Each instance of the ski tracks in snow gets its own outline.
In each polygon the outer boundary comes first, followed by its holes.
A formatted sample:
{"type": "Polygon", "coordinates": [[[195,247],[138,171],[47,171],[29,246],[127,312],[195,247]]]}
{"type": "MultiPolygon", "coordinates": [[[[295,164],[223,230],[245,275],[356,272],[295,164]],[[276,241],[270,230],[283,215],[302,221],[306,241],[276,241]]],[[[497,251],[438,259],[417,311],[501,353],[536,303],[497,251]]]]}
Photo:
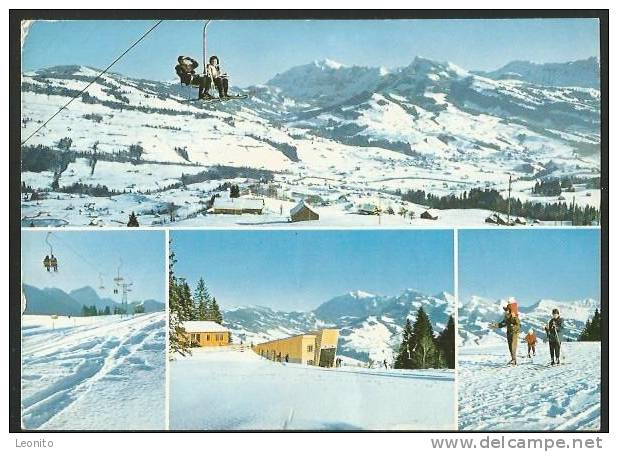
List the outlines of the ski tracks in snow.
{"type": "MultiPolygon", "coordinates": [[[[96,385],[104,380],[128,379],[131,372],[153,369],[146,358],[149,350],[161,350],[164,354],[165,322],[163,313],[155,313],[122,318],[115,316],[111,319],[102,318],[91,325],[75,327],[73,333],[71,328],[67,328],[60,334],[55,330],[41,328],[36,332],[24,336],[24,351],[22,357],[22,416],[24,427],[30,429],[45,428],[48,423],[95,388],[99,390],[107,385],[96,385]]],[[[109,426],[98,426],[102,429],[109,426]]],[[[76,424],[81,420],[75,419],[76,424]]]]}
{"type": "Polygon", "coordinates": [[[507,366],[506,344],[502,347],[487,347],[469,348],[459,354],[459,426],[463,430],[594,430],[600,428],[600,343],[566,343],[564,349],[568,353],[566,365],[552,366],[546,365],[550,360],[546,345],[540,344],[533,362],[521,356],[517,367],[507,366]]]}

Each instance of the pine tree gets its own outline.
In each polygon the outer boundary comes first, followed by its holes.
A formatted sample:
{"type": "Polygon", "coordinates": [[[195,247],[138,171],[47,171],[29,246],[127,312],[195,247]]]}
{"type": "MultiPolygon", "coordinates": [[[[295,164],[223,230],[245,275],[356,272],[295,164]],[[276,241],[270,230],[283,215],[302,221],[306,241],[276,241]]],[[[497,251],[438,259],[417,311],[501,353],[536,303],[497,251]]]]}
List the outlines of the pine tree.
{"type": "Polygon", "coordinates": [[[597,308],[592,318],[587,320],[585,326],[580,335],[578,339],[580,341],[601,341],[601,314],[597,308]]]}
{"type": "Polygon", "coordinates": [[[441,353],[439,354],[443,357],[445,366],[451,369],[455,369],[455,324],[453,316],[450,316],[446,327],[439,336],[437,342],[441,353]]]}
{"type": "Polygon", "coordinates": [[[223,317],[215,297],[212,298],[211,307],[211,316],[213,317],[210,319],[219,324],[223,324],[223,317]]]}
{"type": "Polygon", "coordinates": [[[416,320],[412,328],[413,332],[409,342],[411,353],[412,368],[419,369],[434,367],[435,349],[436,348],[432,326],[429,318],[422,306],[418,310],[416,320]]]}
{"type": "Polygon", "coordinates": [[[133,211],[129,216],[129,220],[127,224],[127,227],[139,227],[139,225],[137,217],[135,213],[133,211]]]}
{"type": "MultiPolygon", "coordinates": [[[[180,288],[174,270],[174,266],[176,262],[175,253],[171,250],[169,258],[169,270],[168,274],[169,296],[169,346],[170,356],[172,360],[175,353],[185,356],[191,353],[188,342],[186,338],[187,333],[182,325],[184,321],[189,320],[186,316],[186,312],[183,308],[181,300],[180,288]]],[[[170,249],[171,247],[171,239],[170,241],[170,249]]]]}
{"type": "Polygon", "coordinates": [[[197,320],[197,310],[194,303],[190,287],[187,281],[183,278],[178,278],[177,281],[178,290],[180,305],[180,307],[183,312],[183,316],[185,320],[191,320],[189,321],[197,320]]]}
{"type": "Polygon", "coordinates": [[[412,369],[411,357],[410,340],[413,333],[412,326],[409,318],[408,318],[402,332],[402,340],[394,362],[394,367],[398,369],[412,369]]]}
{"type": "Polygon", "coordinates": [[[197,285],[194,295],[194,301],[196,304],[196,314],[197,320],[209,320],[209,312],[212,299],[203,279],[204,278],[200,278],[197,285]]]}

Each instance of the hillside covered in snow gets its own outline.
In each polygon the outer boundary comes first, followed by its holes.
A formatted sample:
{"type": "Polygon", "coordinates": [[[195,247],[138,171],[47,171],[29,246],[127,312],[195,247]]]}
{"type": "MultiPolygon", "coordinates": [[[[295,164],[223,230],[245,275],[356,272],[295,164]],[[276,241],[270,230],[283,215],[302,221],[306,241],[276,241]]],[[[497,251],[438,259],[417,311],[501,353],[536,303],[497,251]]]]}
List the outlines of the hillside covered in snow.
{"type": "Polygon", "coordinates": [[[165,404],[165,365],[165,313],[151,313],[132,316],[67,317],[63,316],[23,315],[21,328],[22,336],[21,396],[22,424],[25,430],[41,429],[52,430],[141,430],[163,429],[166,425],[165,404]]]}
{"type": "MultiPolygon", "coordinates": [[[[600,91],[573,77],[550,80],[477,74],[448,63],[417,57],[408,66],[392,69],[350,66],[328,60],[312,62],[275,75],[267,84],[244,89],[249,99],[207,104],[195,101],[196,90],[174,83],[133,79],[117,74],[105,74],[54,120],[22,145],[22,226],[77,225],[116,226],[125,224],[134,210],[143,226],[173,222],[190,226],[201,225],[288,224],[290,208],[306,199],[321,215],[314,225],[401,225],[428,224],[420,215],[430,206],[427,201],[406,200],[401,195],[418,189],[435,196],[458,196],[473,189],[493,189],[506,198],[509,175],[514,177],[512,197],[541,204],[575,201],[578,205],[599,207],[600,137],[600,91]],[[242,197],[264,200],[262,215],[222,215],[212,212],[213,197],[227,195],[230,184],[239,184],[242,197]],[[531,193],[536,180],[567,177],[574,184],[563,196],[531,193]],[[382,211],[380,218],[359,213],[382,211]]],[[[61,66],[22,75],[22,141],[31,135],[40,125],[96,76],[97,70],[80,66],[61,66]]],[[[479,204],[478,208],[450,208],[439,215],[436,225],[480,225],[496,206],[479,204]]]]}
{"type": "Polygon", "coordinates": [[[255,344],[306,332],[323,327],[336,327],[340,329],[340,337],[338,347],[338,354],[355,360],[381,362],[386,359],[389,363],[393,361],[393,354],[401,342],[401,334],[406,318],[415,319],[418,310],[421,306],[430,317],[435,333],[441,332],[446,326],[450,315],[454,315],[455,304],[453,296],[445,293],[434,296],[428,296],[413,290],[408,290],[397,296],[391,297],[371,294],[361,291],[354,291],[327,301],[311,312],[283,312],[264,307],[240,307],[223,311],[224,324],[231,329],[234,342],[242,341],[246,344],[255,344]]]}

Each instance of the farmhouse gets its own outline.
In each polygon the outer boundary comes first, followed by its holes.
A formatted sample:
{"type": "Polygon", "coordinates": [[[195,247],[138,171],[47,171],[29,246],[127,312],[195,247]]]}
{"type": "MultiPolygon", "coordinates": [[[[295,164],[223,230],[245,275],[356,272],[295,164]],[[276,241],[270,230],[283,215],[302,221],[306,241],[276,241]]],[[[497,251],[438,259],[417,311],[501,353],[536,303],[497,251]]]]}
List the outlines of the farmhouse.
{"type": "Polygon", "coordinates": [[[254,214],[262,214],[264,207],[264,200],[260,198],[233,198],[215,197],[212,209],[214,214],[233,214],[237,215],[245,213],[254,214]]]}
{"type": "Polygon", "coordinates": [[[258,344],[253,347],[254,352],[265,358],[276,361],[283,362],[297,363],[325,367],[333,367],[335,364],[339,334],[339,329],[328,328],[313,332],[258,344]]]}
{"type": "Polygon", "coordinates": [[[201,347],[222,346],[230,344],[230,330],[221,325],[212,321],[186,321],[182,324],[186,332],[186,338],[190,343],[191,346],[201,347]]]}
{"type": "Polygon", "coordinates": [[[421,213],[420,218],[425,219],[433,220],[437,220],[438,219],[438,215],[436,211],[432,209],[428,209],[421,213]]]}
{"type": "Polygon", "coordinates": [[[303,201],[300,201],[297,205],[290,210],[290,217],[292,222],[319,220],[319,214],[303,201]]]}

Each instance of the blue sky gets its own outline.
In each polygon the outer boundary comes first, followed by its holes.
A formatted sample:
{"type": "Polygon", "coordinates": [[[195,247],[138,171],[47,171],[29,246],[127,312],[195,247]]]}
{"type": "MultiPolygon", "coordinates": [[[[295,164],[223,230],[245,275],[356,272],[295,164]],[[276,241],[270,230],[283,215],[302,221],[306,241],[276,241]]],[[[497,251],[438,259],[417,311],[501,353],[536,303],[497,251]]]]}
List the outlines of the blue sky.
{"type": "Polygon", "coordinates": [[[535,230],[517,231],[495,230],[460,230],[458,238],[459,254],[459,290],[461,300],[465,302],[472,295],[496,299],[503,299],[514,295],[522,305],[529,305],[543,298],[567,301],[588,298],[600,299],[600,231],[596,229],[565,230],[535,230]]]}
{"type": "Polygon", "coordinates": [[[22,277],[24,283],[40,288],[53,287],[68,291],[90,285],[103,297],[118,297],[112,293],[113,279],[122,258],[121,275],[134,284],[131,301],[141,301],[147,299],[155,299],[161,302],[165,301],[166,270],[165,265],[165,234],[161,231],[109,231],[81,232],[77,231],[53,232],[49,239],[59,263],[59,271],[48,273],[41,263],[50,250],[46,242],[47,232],[22,231],[22,277]],[[99,290],[99,275],[101,271],[106,290],[99,290]]]}
{"type": "Polygon", "coordinates": [[[176,274],[187,279],[193,288],[200,277],[204,278],[210,291],[224,307],[247,305],[267,306],[275,309],[309,311],[333,297],[357,290],[384,295],[397,295],[407,288],[413,288],[432,295],[442,291],[453,292],[453,232],[448,230],[428,231],[393,230],[383,231],[307,231],[230,231],[209,230],[205,231],[171,231],[172,247],[178,260],[175,269],[176,274]]]}
{"type": "MultiPolygon", "coordinates": [[[[383,20],[315,21],[216,21],[211,24],[208,36],[208,52],[219,55],[234,84],[241,86],[266,82],[276,74],[295,66],[326,58],[353,65],[396,67],[407,65],[418,55],[442,61],[450,61],[467,69],[482,70],[496,69],[513,60],[520,59],[542,62],[560,62],[599,56],[598,20],[594,19],[484,19],[480,20],[383,20]]],[[[23,51],[23,69],[27,71],[59,64],[79,64],[103,68],[148,29],[155,21],[60,21],[56,22],[36,22],[30,29],[23,51]]],[[[160,80],[169,80],[175,78],[174,67],[178,54],[191,55],[201,61],[203,21],[165,21],[137,47],[115,66],[113,70],[130,76],[160,80]]]]}

